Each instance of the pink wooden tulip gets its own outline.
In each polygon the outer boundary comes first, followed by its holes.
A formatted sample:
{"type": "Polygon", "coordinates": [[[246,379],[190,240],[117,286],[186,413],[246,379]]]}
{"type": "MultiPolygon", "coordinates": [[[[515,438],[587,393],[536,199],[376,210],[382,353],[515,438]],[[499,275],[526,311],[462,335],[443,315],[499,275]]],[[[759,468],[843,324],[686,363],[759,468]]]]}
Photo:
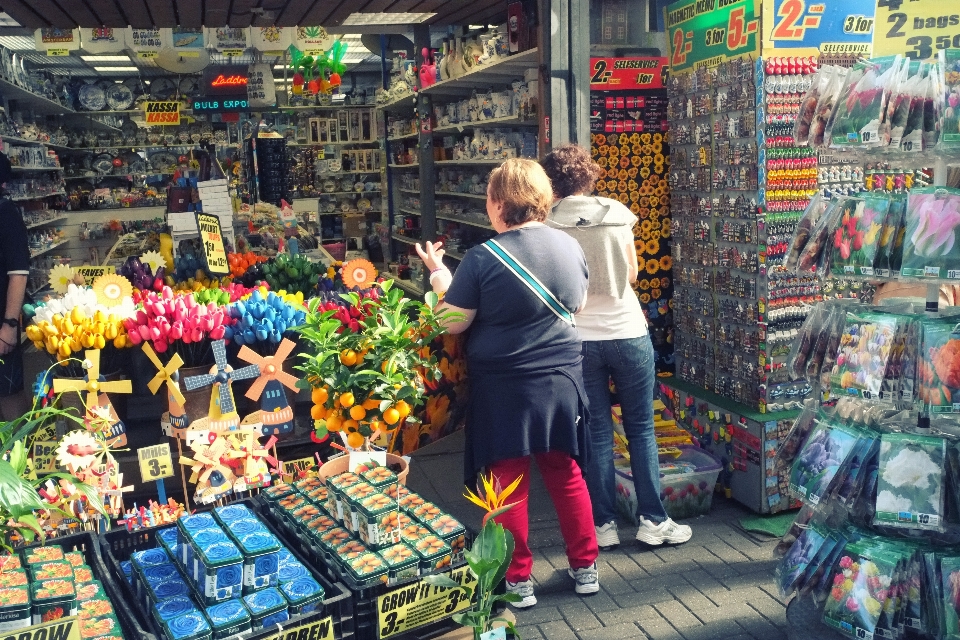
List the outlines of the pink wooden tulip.
{"type": "Polygon", "coordinates": [[[153,344],[154,348],[158,353],[162,353],[166,351],[168,347],[167,342],[163,340],[155,340],[153,344]]]}
{"type": "Polygon", "coordinates": [[[138,329],[140,335],[143,340],[150,340],[151,338],[150,330],[148,325],[144,324],[139,326],[138,329]]]}
{"type": "Polygon", "coordinates": [[[211,339],[215,340],[219,340],[223,338],[224,334],[224,327],[218,326],[212,329],[209,334],[211,339]]]}
{"type": "Polygon", "coordinates": [[[176,340],[182,338],[183,334],[183,325],[181,321],[174,321],[171,325],[169,336],[170,340],[176,340]]]}
{"type": "Polygon", "coordinates": [[[139,345],[143,341],[138,331],[128,331],[128,337],[134,346],[139,345]]]}

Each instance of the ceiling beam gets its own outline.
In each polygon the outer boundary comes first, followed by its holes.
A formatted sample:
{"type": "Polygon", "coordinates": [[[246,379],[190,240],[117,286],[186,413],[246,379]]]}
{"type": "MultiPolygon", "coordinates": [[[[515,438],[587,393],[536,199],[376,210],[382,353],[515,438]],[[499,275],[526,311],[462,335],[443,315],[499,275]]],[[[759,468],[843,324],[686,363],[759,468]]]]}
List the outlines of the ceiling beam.
{"type": "Polygon", "coordinates": [[[253,19],[252,9],[257,5],[257,0],[233,0],[228,20],[229,26],[241,28],[251,26],[253,19]]]}
{"type": "Polygon", "coordinates": [[[70,28],[74,28],[78,25],[77,21],[63,11],[57,3],[52,0],[31,0],[32,8],[38,15],[42,16],[42,19],[46,24],[42,26],[52,26],[65,29],[70,28]]]}
{"type": "Polygon", "coordinates": [[[130,26],[136,28],[150,28],[154,27],[154,19],[150,11],[150,7],[145,0],[124,0],[127,15],[130,20],[130,26]]]}
{"type": "Polygon", "coordinates": [[[177,19],[172,0],[164,0],[166,1],[157,2],[150,4],[151,11],[154,21],[154,26],[158,27],[167,28],[177,26],[177,19]]]}
{"type": "Polygon", "coordinates": [[[205,0],[204,7],[203,24],[215,27],[228,26],[228,17],[230,5],[230,0],[205,0]]]}
{"type": "Polygon", "coordinates": [[[179,18],[179,26],[187,28],[197,28],[203,26],[202,6],[200,0],[176,0],[176,7],[179,18]]]}

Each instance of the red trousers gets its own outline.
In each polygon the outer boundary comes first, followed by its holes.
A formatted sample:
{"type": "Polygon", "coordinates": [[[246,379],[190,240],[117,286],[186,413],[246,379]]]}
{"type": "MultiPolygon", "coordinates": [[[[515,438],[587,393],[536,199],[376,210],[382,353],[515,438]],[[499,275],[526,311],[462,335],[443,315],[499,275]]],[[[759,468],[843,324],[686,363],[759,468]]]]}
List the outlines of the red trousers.
{"type": "Polygon", "coordinates": [[[573,569],[588,567],[594,563],[599,553],[595,534],[590,497],[580,467],[566,452],[552,451],[531,456],[502,460],[490,465],[489,470],[499,481],[501,487],[506,487],[519,476],[523,477],[518,487],[507,499],[508,503],[519,501],[514,507],[495,519],[514,536],[515,546],[512,561],[506,573],[506,579],[512,583],[528,580],[532,572],[533,560],[528,543],[528,508],[530,460],[534,457],[556,510],[570,565],[573,569]]]}

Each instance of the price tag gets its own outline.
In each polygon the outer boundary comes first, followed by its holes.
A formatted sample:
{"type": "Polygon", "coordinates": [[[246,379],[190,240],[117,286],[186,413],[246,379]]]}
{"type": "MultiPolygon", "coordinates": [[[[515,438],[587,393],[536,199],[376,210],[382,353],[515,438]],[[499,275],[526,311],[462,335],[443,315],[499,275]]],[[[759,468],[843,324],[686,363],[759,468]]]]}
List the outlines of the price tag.
{"type": "Polygon", "coordinates": [[[939,50],[960,48],[960,14],[955,3],[944,3],[937,0],[877,0],[876,17],[876,28],[873,35],[873,57],[901,54],[915,60],[928,60],[937,54],[939,50]]]}
{"type": "Polygon", "coordinates": [[[200,58],[200,51],[193,51],[185,50],[178,48],[177,51],[177,55],[181,57],[188,58],[200,58]]]}
{"type": "Polygon", "coordinates": [[[106,274],[109,270],[112,274],[115,270],[113,267],[90,266],[86,265],[74,268],[75,272],[83,276],[86,285],[91,285],[95,279],[106,274]]]}
{"type": "Polygon", "coordinates": [[[290,628],[283,628],[278,634],[265,636],[263,640],[334,640],[335,636],[333,631],[332,616],[329,616],[318,621],[290,628]]]}
{"type": "Polygon", "coordinates": [[[157,480],[174,476],[173,466],[169,443],[160,444],[141,448],[137,450],[137,454],[142,478],[144,482],[157,480]]]}
{"type": "Polygon", "coordinates": [[[241,56],[245,53],[243,49],[225,49],[220,52],[227,57],[234,57],[241,56]]]}
{"type": "Polygon", "coordinates": [[[57,440],[36,440],[33,445],[32,450],[35,474],[46,474],[58,471],[56,460],[56,449],[59,443],[57,440]]]}
{"type": "Polygon", "coordinates": [[[324,53],[324,49],[306,49],[303,53],[304,56],[322,56],[324,53]]]}
{"type": "Polygon", "coordinates": [[[715,66],[727,60],[748,55],[758,57],[760,46],[760,0],[733,0],[725,3],[706,1],[677,0],[666,7],[666,26],[670,49],[670,71],[676,72],[694,68],[715,66]]]}
{"type": "Polygon", "coordinates": [[[70,55],[70,50],[66,48],[52,48],[47,50],[47,57],[62,57],[70,55]]]}
{"type": "Polygon", "coordinates": [[[421,580],[408,584],[378,597],[377,604],[379,629],[378,640],[394,637],[405,632],[446,618],[453,614],[467,609],[471,604],[476,579],[467,566],[451,571],[448,575],[468,591],[438,587],[421,580]]]}
{"type": "Polygon", "coordinates": [[[141,51],[137,53],[137,57],[141,59],[152,59],[158,57],[160,51],[141,51]]]}
{"type": "Polygon", "coordinates": [[[229,266],[223,242],[220,221],[218,216],[197,212],[196,216],[201,242],[207,263],[207,270],[212,274],[229,274],[229,266]]]}
{"type": "Polygon", "coordinates": [[[763,50],[789,51],[791,56],[816,56],[822,54],[839,54],[844,53],[870,55],[875,13],[875,0],[829,0],[817,2],[806,2],[802,0],[770,0],[763,2],[763,50]]]}

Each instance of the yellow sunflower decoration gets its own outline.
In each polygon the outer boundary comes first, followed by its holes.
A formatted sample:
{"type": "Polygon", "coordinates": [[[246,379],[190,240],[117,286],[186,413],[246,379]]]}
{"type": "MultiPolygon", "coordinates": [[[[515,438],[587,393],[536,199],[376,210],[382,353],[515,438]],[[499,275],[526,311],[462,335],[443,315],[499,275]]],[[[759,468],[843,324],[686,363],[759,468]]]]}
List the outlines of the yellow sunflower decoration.
{"type": "Polygon", "coordinates": [[[124,298],[132,295],[132,286],[129,280],[116,274],[106,274],[99,277],[93,282],[92,287],[99,303],[107,307],[117,306],[121,304],[124,298]]]}
{"type": "Polygon", "coordinates": [[[659,238],[654,237],[646,242],[645,249],[648,254],[654,255],[658,253],[660,249],[659,238]]]}
{"type": "Polygon", "coordinates": [[[650,284],[651,288],[655,289],[660,288],[660,282],[661,282],[660,278],[654,278],[650,280],[650,284]]]}
{"type": "Polygon", "coordinates": [[[645,271],[649,274],[653,274],[657,273],[660,268],[660,261],[651,258],[646,261],[645,267],[645,271]]]}
{"type": "Polygon", "coordinates": [[[639,287],[642,289],[649,289],[650,287],[650,281],[647,279],[641,279],[639,282],[639,287]]]}
{"type": "Polygon", "coordinates": [[[667,255],[660,258],[659,265],[660,269],[667,271],[672,268],[672,256],[667,255]]]}
{"type": "Polygon", "coordinates": [[[60,295],[64,295],[67,291],[68,285],[73,282],[74,274],[73,270],[69,265],[63,264],[57,264],[49,271],[49,284],[53,291],[60,295]]]}
{"type": "Polygon", "coordinates": [[[639,299],[642,304],[646,304],[650,302],[650,294],[646,293],[643,293],[639,295],[639,299]]]}
{"type": "Polygon", "coordinates": [[[659,288],[652,288],[651,293],[652,297],[655,299],[661,298],[662,292],[659,288]]]}

